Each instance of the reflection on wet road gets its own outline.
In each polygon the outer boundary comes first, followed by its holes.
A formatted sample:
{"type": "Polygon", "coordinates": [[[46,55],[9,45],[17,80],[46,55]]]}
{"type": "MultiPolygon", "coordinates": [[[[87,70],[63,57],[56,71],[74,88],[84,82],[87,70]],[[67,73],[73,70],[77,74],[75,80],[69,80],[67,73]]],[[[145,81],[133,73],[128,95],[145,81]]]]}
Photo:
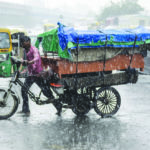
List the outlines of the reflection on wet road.
{"type": "Polygon", "coordinates": [[[112,149],[117,150],[115,149],[120,149],[120,124],[118,120],[114,118],[102,119],[91,119],[87,116],[83,117],[74,117],[71,119],[64,119],[57,117],[53,120],[40,123],[40,121],[36,123],[32,124],[32,120],[30,123],[30,117],[21,116],[22,123],[18,123],[17,121],[11,120],[1,121],[1,129],[2,131],[2,126],[7,124],[7,131],[5,128],[1,133],[4,135],[1,138],[0,142],[3,149],[15,149],[19,150],[20,149],[24,150],[29,149],[34,149],[38,150],[42,149],[57,150],[55,149],[66,150],[76,150],[80,149],[83,150],[87,150],[112,149]]]}

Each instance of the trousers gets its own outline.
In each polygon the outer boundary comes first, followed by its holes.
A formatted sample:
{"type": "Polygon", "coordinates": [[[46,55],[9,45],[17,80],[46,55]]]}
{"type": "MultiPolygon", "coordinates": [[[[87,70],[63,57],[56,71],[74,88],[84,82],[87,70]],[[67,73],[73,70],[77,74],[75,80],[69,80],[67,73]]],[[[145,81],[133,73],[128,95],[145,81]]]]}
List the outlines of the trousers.
{"type": "Polygon", "coordinates": [[[23,109],[29,109],[28,104],[28,96],[27,92],[34,82],[35,83],[41,88],[41,89],[43,93],[46,97],[51,98],[53,97],[52,92],[50,89],[50,85],[49,87],[50,82],[44,82],[47,80],[45,80],[42,78],[41,78],[34,76],[28,76],[25,80],[24,85],[21,90],[23,101],[23,109]]]}

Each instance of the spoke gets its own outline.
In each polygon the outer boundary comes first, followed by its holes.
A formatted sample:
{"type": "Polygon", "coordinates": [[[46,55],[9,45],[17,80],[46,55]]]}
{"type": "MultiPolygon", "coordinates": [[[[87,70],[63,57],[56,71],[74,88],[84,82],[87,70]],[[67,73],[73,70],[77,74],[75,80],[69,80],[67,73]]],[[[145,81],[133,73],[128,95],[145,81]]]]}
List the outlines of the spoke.
{"type": "Polygon", "coordinates": [[[104,108],[105,110],[105,106],[103,104],[103,107],[101,109],[102,112],[105,113],[104,108]]]}
{"type": "Polygon", "coordinates": [[[116,107],[116,104],[118,103],[113,104],[115,103],[110,103],[108,104],[114,107],[116,107]]]}
{"type": "Polygon", "coordinates": [[[105,115],[107,112],[107,106],[105,104],[104,111],[105,109],[105,115]]]}
{"type": "Polygon", "coordinates": [[[116,100],[116,96],[115,95],[111,95],[111,97],[107,98],[110,100],[112,100],[110,101],[116,100]]]}
{"type": "Polygon", "coordinates": [[[117,103],[117,99],[109,101],[109,103],[117,103]]]}
{"type": "Polygon", "coordinates": [[[103,93],[100,93],[99,95],[100,99],[102,97],[104,97],[103,93]]]}
{"type": "Polygon", "coordinates": [[[109,113],[113,111],[111,110],[113,110],[111,106],[109,106],[111,105],[107,106],[110,111],[109,112],[109,113]]]}
{"type": "Polygon", "coordinates": [[[116,106],[115,104],[115,106],[111,104],[110,105],[114,110],[116,106]]]}
{"type": "Polygon", "coordinates": [[[107,94],[108,98],[112,98],[112,96],[115,96],[113,92],[110,90],[106,90],[108,91],[107,94]]]}
{"type": "Polygon", "coordinates": [[[106,111],[107,115],[109,112],[109,108],[107,104],[106,107],[107,113],[106,111]]]}
{"type": "Polygon", "coordinates": [[[115,95],[111,97],[110,96],[111,101],[116,100],[117,99],[115,95]]]}
{"type": "Polygon", "coordinates": [[[107,104],[106,107],[106,113],[109,113],[109,109],[107,104]]]}
{"type": "Polygon", "coordinates": [[[101,104],[97,105],[97,107],[102,107],[103,105],[104,104],[99,105],[101,104]]]}
{"type": "Polygon", "coordinates": [[[102,110],[104,106],[105,105],[102,105],[98,107],[101,111],[102,110]]]}
{"type": "Polygon", "coordinates": [[[109,100],[111,93],[110,95],[110,91],[108,89],[107,92],[107,97],[109,100]]]}
{"type": "Polygon", "coordinates": [[[100,109],[103,113],[103,110],[105,106],[103,105],[100,109]]]}
{"type": "Polygon", "coordinates": [[[97,101],[97,105],[103,104],[102,101],[97,101]]]}
{"type": "Polygon", "coordinates": [[[105,105],[105,114],[107,114],[107,105],[105,105]]]}
{"type": "Polygon", "coordinates": [[[106,111],[106,105],[104,105],[103,110],[104,114],[106,111]]]}
{"type": "Polygon", "coordinates": [[[110,99],[117,99],[116,95],[112,94],[114,95],[111,95],[110,99]]]}
{"type": "Polygon", "coordinates": [[[109,103],[116,103],[117,101],[117,99],[108,99],[109,103]]]}
{"type": "Polygon", "coordinates": [[[115,97],[110,98],[111,101],[117,101],[117,98],[115,97]]]}
{"type": "Polygon", "coordinates": [[[110,102],[109,104],[113,106],[116,106],[117,102],[114,103],[110,102]]]}

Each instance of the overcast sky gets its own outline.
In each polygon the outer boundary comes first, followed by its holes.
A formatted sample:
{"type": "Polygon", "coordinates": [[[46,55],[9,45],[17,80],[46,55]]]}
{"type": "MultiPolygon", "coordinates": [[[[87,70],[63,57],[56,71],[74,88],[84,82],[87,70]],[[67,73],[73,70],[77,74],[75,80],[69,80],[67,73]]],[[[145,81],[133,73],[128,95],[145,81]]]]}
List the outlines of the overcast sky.
{"type": "MultiPolygon", "coordinates": [[[[73,9],[86,9],[97,12],[101,9],[105,7],[104,6],[108,5],[111,1],[114,2],[121,1],[119,0],[88,0],[90,1],[86,0],[42,0],[42,2],[45,2],[45,6],[51,8],[55,8],[60,7],[67,8],[71,7],[73,9]]],[[[18,3],[23,4],[28,1],[33,1],[34,3],[38,3],[39,0],[0,0],[1,1],[7,2],[18,3]]],[[[150,11],[150,0],[139,0],[139,3],[145,8],[150,11]]]]}

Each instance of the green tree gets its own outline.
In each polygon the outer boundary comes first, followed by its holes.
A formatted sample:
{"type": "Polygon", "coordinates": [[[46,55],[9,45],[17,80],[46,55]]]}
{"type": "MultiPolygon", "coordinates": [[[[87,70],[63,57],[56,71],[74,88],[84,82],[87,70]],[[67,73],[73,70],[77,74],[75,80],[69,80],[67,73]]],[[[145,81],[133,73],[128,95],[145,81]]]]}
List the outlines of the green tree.
{"type": "Polygon", "coordinates": [[[107,7],[104,8],[102,12],[98,17],[98,20],[107,19],[105,18],[111,17],[123,15],[132,14],[138,14],[139,12],[145,10],[138,4],[138,0],[123,0],[117,3],[115,3],[111,2],[111,5],[107,7]]]}

